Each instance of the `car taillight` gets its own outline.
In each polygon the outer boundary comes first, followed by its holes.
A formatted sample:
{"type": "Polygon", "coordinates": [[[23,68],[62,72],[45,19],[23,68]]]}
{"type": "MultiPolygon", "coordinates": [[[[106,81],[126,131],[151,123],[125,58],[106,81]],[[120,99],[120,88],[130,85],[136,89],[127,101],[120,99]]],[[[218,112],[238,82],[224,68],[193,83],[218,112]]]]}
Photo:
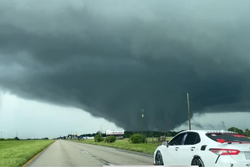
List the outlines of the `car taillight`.
{"type": "Polygon", "coordinates": [[[208,150],[218,155],[238,155],[240,151],[235,149],[225,149],[215,148],[211,148],[208,150]]]}

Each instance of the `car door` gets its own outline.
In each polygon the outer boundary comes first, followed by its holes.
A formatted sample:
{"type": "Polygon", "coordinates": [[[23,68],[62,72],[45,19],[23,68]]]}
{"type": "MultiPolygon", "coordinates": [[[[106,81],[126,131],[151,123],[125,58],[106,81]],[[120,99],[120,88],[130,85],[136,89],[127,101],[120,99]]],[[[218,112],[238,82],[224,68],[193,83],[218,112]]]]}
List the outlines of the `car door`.
{"type": "Polygon", "coordinates": [[[184,140],[184,141],[183,145],[179,146],[178,156],[180,161],[178,162],[181,162],[177,165],[191,165],[191,160],[192,162],[193,156],[197,153],[198,147],[198,143],[200,143],[200,137],[198,133],[194,132],[187,132],[187,134],[184,140]]]}
{"type": "Polygon", "coordinates": [[[166,147],[163,152],[164,165],[176,165],[179,160],[178,155],[178,151],[180,146],[183,141],[184,135],[187,133],[183,133],[179,134],[172,139],[166,147]]]}

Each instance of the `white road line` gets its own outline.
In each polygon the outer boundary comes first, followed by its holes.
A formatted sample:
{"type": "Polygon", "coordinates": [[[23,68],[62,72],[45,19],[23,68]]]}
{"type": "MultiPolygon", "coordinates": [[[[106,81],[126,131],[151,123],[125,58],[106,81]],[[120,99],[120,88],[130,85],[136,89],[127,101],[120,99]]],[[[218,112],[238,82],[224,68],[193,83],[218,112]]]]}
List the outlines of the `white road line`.
{"type": "Polygon", "coordinates": [[[88,152],[83,150],[80,152],[82,153],[85,154],[83,153],[88,154],[88,152]]]}

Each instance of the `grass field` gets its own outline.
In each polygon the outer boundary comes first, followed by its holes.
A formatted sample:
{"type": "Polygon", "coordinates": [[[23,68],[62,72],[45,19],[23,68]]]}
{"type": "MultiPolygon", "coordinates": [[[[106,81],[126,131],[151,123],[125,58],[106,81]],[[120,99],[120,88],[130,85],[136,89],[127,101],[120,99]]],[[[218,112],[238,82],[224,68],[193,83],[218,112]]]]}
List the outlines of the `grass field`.
{"type": "Polygon", "coordinates": [[[12,140],[8,141],[0,141],[0,166],[21,166],[23,165],[33,157],[48,146],[49,145],[55,141],[53,140],[12,140]]]}
{"type": "Polygon", "coordinates": [[[146,140],[151,141],[150,143],[133,144],[128,141],[128,139],[121,140],[117,140],[113,143],[99,142],[95,142],[95,141],[90,139],[84,140],[75,140],[73,141],[80,142],[89,144],[93,144],[98,145],[111,147],[123,149],[128,150],[140,152],[151,154],[153,154],[155,150],[157,147],[158,146],[162,144],[162,142],[156,142],[157,139],[155,138],[153,139],[154,141],[152,144],[152,138],[149,138],[146,140]]]}

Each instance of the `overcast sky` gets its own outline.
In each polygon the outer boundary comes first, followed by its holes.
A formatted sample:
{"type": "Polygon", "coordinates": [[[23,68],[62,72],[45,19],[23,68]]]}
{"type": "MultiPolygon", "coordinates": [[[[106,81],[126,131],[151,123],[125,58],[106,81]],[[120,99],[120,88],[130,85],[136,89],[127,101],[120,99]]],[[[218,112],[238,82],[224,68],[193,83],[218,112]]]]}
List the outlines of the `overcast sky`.
{"type": "Polygon", "coordinates": [[[144,130],[171,130],[181,128],[187,128],[187,106],[186,93],[190,94],[191,109],[195,128],[206,129],[219,129],[234,126],[244,129],[249,127],[248,122],[244,120],[250,113],[249,65],[250,21],[250,2],[246,0],[239,1],[215,0],[184,1],[180,0],[169,1],[165,0],[94,0],[45,0],[41,1],[29,0],[0,1],[0,88],[1,94],[0,121],[0,131],[8,137],[16,136],[16,131],[23,137],[53,136],[66,135],[71,132],[84,133],[99,131],[101,125],[106,129],[141,130],[141,108],[145,111],[144,130]]]}

